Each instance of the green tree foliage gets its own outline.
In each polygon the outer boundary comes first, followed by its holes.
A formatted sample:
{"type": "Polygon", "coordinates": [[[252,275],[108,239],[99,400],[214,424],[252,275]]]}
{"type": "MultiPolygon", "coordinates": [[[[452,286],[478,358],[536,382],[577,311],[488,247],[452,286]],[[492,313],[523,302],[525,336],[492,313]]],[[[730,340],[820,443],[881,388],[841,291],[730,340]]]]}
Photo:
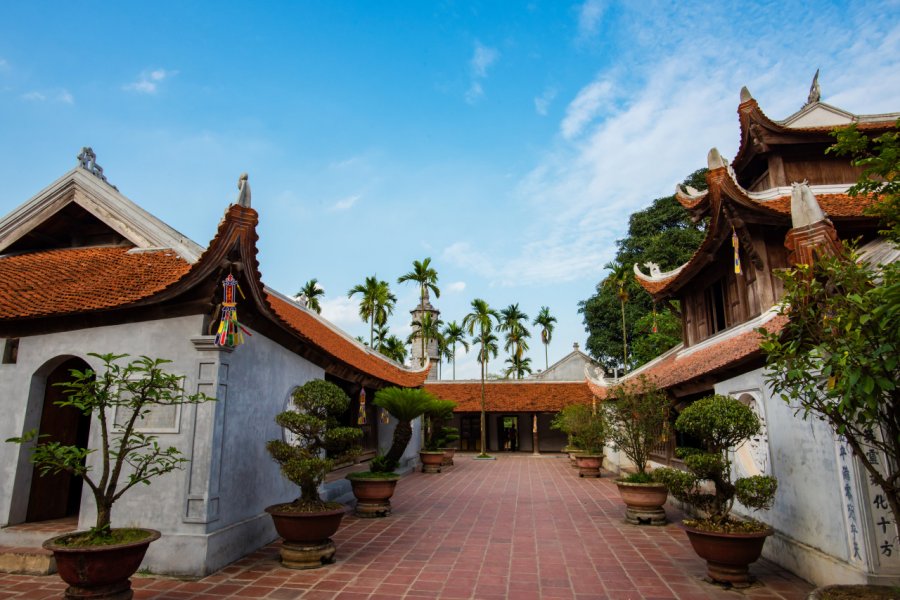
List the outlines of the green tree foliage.
{"type": "Polygon", "coordinates": [[[416,389],[391,387],[382,389],[376,392],[373,404],[384,409],[398,421],[393,434],[392,444],[384,459],[392,470],[399,462],[412,436],[412,421],[425,413],[438,399],[434,396],[422,389],[416,389]]]}
{"type": "Polygon", "coordinates": [[[321,314],[321,306],[318,298],[326,293],[323,288],[318,284],[318,280],[316,278],[312,278],[303,285],[297,295],[303,295],[306,299],[307,307],[319,314],[321,314]]]}
{"type": "Polygon", "coordinates": [[[336,461],[342,462],[359,454],[358,440],[363,435],[359,428],[341,426],[338,419],[349,407],[351,400],[337,385],[323,380],[312,380],[292,392],[292,402],[296,410],[288,410],[276,415],[275,420],[278,425],[288,430],[295,438],[294,444],[281,439],[268,441],[266,447],[273,459],[280,465],[283,475],[290,481],[300,487],[301,494],[294,504],[307,510],[320,510],[325,507],[318,494],[318,488],[336,461]]]}
{"type": "Polygon", "coordinates": [[[567,435],[569,447],[573,447],[584,453],[595,455],[602,454],[608,430],[605,411],[595,409],[589,406],[581,404],[572,404],[563,408],[551,421],[551,428],[561,431],[567,435]]]}
{"type": "Polygon", "coordinates": [[[612,389],[610,393],[611,399],[604,403],[604,407],[610,427],[609,435],[614,444],[631,460],[641,475],[646,474],[646,468],[650,458],[650,453],[666,431],[668,424],[670,409],[670,402],[665,392],[659,389],[645,377],[641,376],[637,381],[627,382],[612,389]]]}
{"type": "Polygon", "coordinates": [[[445,343],[445,354],[447,358],[453,361],[453,378],[455,381],[455,371],[456,345],[460,344],[467,353],[470,347],[466,337],[466,330],[459,324],[455,320],[448,323],[443,331],[443,336],[445,343]]]}
{"type": "MultiPolygon", "coordinates": [[[[437,286],[438,278],[437,270],[430,266],[431,261],[430,257],[426,257],[423,261],[413,261],[413,270],[399,277],[397,283],[414,282],[419,286],[420,296],[420,305],[424,307],[425,297],[428,290],[432,291],[437,299],[440,297],[440,291],[437,286]]],[[[424,358],[428,339],[436,339],[436,337],[423,335],[420,340],[421,344],[421,356],[424,358]]],[[[413,326],[416,327],[416,322],[413,322],[413,326]]]]}
{"type": "Polygon", "coordinates": [[[478,359],[481,366],[481,404],[480,429],[481,455],[486,456],[486,418],[485,395],[485,380],[487,376],[487,370],[488,360],[491,354],[497,355],[496,337],[492,332],[493,327],[500,321],[500,316],[485,300],[477,298],[471,302],[471,312],[464,317],[462,324],[463,328],[467,330],[469,334],[475,336],[472,342],[480,345],[478,359]]]}
{"type": "MultiPolygon", "coordinates": [[[[631,269],[636,262],[646,271],[642,263],[650,261],[659,264],[662,270],[672,269],[687,261],[703,239],[703,225],[691,222],[688,214],[673,195],[655,199],[649,208],[630,215],[628,234],[617,242],[617,252],[614,262],[631,269]]],[[[595,294],[579,303],[579,312],[583,314],[585,328],[588,333],[587,348],[590,354],[609,371],[616,367],[623,368],[622,309],[618,286],[605,283],[606,278],[597,285],[595,294]]],[[[653,304],[649,295],[638,285],[633,276],[629,276],[623,290],[629,297],[624,307],[626,327],[626,342],[630,350],[627,365],[630,370],[652,358],[635,352],[637,325],[641,318],[653,312],[653,304]]],[[[701,169],[688,176],[682,184],[706,190],[706,169],[701,169]]],[[[658,316],[667,313],[674,318],[669,311],[657,306],[658,316]]],[[[680,324],[678,338],[680,342],[680,324]]]]}
{"type": "MultiPolygon", "coordinates": [[[[83,479],[93,494],[97,510],[96,523],[88,536],[90,540],[101,541],[110,536],[110,522],[113,505],[126,492],[137,484],[149,485],[151,480],[179,468],[187,461],[175,447],[161,447],[156,436],[140,432],[140,420],[150,413],[153,407],[205,402],[213,399],[201,393],[190,395],[183,394],[183,377],[164,372],[163,365],[172,361],[142,356],[123,365],[119,362],[128,354],[88,354],[100,360],[103,368],[102,372],[71,370],[71,380],[57,384],[63,391],[65,399],[55,402],[59,407],[72,407],[87,415],[95,414],[100,427],[101,470],[98,477],[86,462],[87,457],[98,450],[39,440],[32,453],[31,460],[42,475],[66,472],[83,479]]],[[[18,438],[9,438],[6,442],[27,443],[40,437],[35,429],[18,438]]]]}
{"type": "Polygon", "coordinates": [[[688,472],[669,468],[655,469],[654,478],[666,484],[674,497],[706,512],[708,517],[691,523],[699,528],[715,531],[746,530],[765,530],[765,525],[735,522],[730,516],[735,497],[748,508],[757,510],[770,508],[778,484],[773,476],[754,476],[731,481],[731,451],[741,443],[758,433],[761,427],[759,420],[749,407],[729,396],[713,395],[697,401],[684,409],[675,422],[676,429],[701,441],[702,448],[677,448],[677,455],[683,459],[688,472]],[[711,492],[708,483],[713,483],[711,492]]]}
{"type": "Polygon", "coordinates": [[[545,347],[545,369],[549,368],[548,355],[548,348],[552,338],[552,334],[554,329],[554,325],[557,321],[556,317],[551,315],[549,307],[543,305],[535,318],[532,324],[540,327],[541,342],[545,347]]]}
{"type": "Polygon", "coordinates": [[[429,404],[424,413],[425,439],[424,448],[429,451],[436,451],[459,439],[457,428],[448,427],[447,423],[452,419],[453,411],[456,406],[455,402],[447,400],[436,399],[429,404]]]}
{"type": "Polygon", "coordinates": [[[396,304],[396,297],[390,290],[388,282],[379,280],[376,275],[366,278],[363,284],[359,284],[348,290],[348,298],[352,298],[356,293],[360,295],[359,315],[362,320],[370,323],[370,335],[369,346],[374,348],[374,337],[375,325],[385,325],[388,317],[392,314],[396,304]]]}
{"type": "Polygon", "coordinates": [[[680,319],[667,309],[661,309],[645,314],[636,321],[633,328],[634,335],[631,347],[632,359],[636,365],[641,365],[655,358],[681,342],[682,327],[680,319]]]}
{"type": "Polygon", "coordinates": [[[500,311],[500,321],[499,330],[505,332],[505,343],[504,348],[510,355],[511,369],[507,369],[507,375],[514,373],[517,379],[521,379],[525,371],[530,372],[530,359],[525,359],[524,354],[529,348],[527,340],[531,335],[527,328],[528,316],[519,309],[518,302],[500,311]]]}
{"type": "MultiPolygon", "coordinates": [[[[873,481],[882,489],[894,516],[894,523],[900,522],[900,342],[900,262],[877,266],[861,261],[848,244],[837,256],[819,258],[814,265],[801,265],[778,273],[786,286],[781,312],[790,319],[781,332],[769,333],[761,330],[772,388],[805,417],[825,420],[838,434],[842,435],[873,481]]],[[[900,242],[900,142],[897,129],[870,141],[852,126],[836,132],[837,143],[828,151],[852,157],[853,164],[865,168],[852,193],[873,195],[877,200],[873,212],[882,217],[888,239],[895,245],[900,242]]]]}
{"type": "Polygon", "coordinates": [[[406,361],[407,353],[406,345],[401,339],[394,335],[389,335],[379,347],[379,352],[397,362],[402,364],[406,361]]]}

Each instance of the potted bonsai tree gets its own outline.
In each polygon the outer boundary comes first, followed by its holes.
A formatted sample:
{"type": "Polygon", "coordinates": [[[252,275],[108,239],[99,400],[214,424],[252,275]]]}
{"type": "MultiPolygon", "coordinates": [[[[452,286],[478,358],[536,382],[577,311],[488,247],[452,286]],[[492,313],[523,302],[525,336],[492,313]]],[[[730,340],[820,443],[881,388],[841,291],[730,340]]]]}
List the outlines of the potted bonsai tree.
{"type": "Polygon", "coordinates": [[[766,537],[773,533],[770,527],[754,520],[737,520],[730,515],[735,499],[754,511],[771,507],[778,484],[774,477],[759,475],[731,481],[731,450],[760,431],[760,422],[751,409],[739,401],[727,396],[713,395],[692,403],[678,417],[675,424],[676,429],[701,441],[704,448],[678,448],[676,454],[683,459],[689,472],[666,468],[656,469],[653,476],[666,484],[674,497],[699,509],[705,516],[684,521],[684,527],[696,553],[707,561],[708,576],[712,581],[746,587],[752,580],[747,566],[759,558],[766,537]]]}
{"type": "Polygon", "coordinates": [[[366,472],[351,473],[347,476],[357,501],[355,513],[364,518],[385,517],[391,514],[390,499],[393,495],[400,476],[395,471],[412,437],[412,421],[422,415],[435,398],[423,390],[391,387],[376,391],[373,403],[391,414],[397,421],[393,434],[391,447],[385,455],[375,457],[370,463],[370,470],[366,472]]]}
{"type": "Polygon", "coordinates": [[[567,453],[569,457],[571,466],[577,469],[576,454],[582,450],[577,444],[577,431],[579,424],[583,420],[579,418],[583,413],[583,405],[573,404],[564,407],[555,415],[550,424],[551,428],[563,432],[567,437],[567,444],[563,451],[567,453]]]}
{"type": "Polygon", "coordinates": [[[607,428],[603,411],[581,404],[574,404],[565,407],[554,419],[550,426],[560,430],[570,435],[571,443],[578,449],[574,453],[575,459],[579,472],[579,477],[601,477],[600,469],[602,464],[607,428]]]}
{"type": "Polygon", "coordinates": [[[623,384],[613,389],[611,395],[616,399],[605,403],[607,417],[610,427],[609,436],[614,444],[633,464],[636,472],[616,480],[620,495],[626,506],[626,522],[637,525],[642,524],[663,525],[667,522],[664,508],[668,493],[665,484],[655,481],[647,469],[651,451],[666,432],[668,425],[670,403],[666,395],[642,376],[637,382],[623,384]]]}
{"type": "Polygon", "coordinates": [[[283,566],[296,569],[311,569],[332,562],[336,549],[330,537],[338,530],[346,508],[340,503],[322,501],[318,489],[335,462],[342,462],[359,453],[358,441],[362,434],[359,428],[341,426],[337,417],[346,411],[350,404],[350,398],[335,384],[322,380],[312,380],[292,391],[292,402],[296,410],[288,410],[276,415],[275,422],[293,435],[293,442],[278,439],[267,442],[266,447],[271,456],[280,466],[284,476],[300,488],[300,496],[292,502],[270,506],[265,509],[272,517],[277,532],[284,540],[280,552],[283,566]]]}
{"type": "MultiPolygon", "coordinates": [[[[160,538],[160,532],[149,529],[111,527],[113,506],[124,494],[138,484],[149,484],[151,480],[177,469],[186,461],[177,448],[160,446],[156,437],[140,431],[141,421],[157,405],[169,406],[213,400],[203,394],[183,395],[183,377],[165,372],[162,367],[170,361],[143,356],[122,364],[127,354],[89,354],[102,363],[102,371],[72,369],[71,380],[58,384],[66,396],[55,404],[64,407],[73,407],[86,415],[94,414],[99,427],[99,450],[37,440],[31,458],[41,475],[65,471],[83,479],[92,492],[97,512],[95,526],[86,531],[71,533],[48,539],[43,545],[54,554],[59,575],[67,584],[66,597],[107,599],[132,597],[130,577],[138,568],[151,542],[160,538]],[[88,460],[93,453],[100,454],[95,460],[88,460]],[[98,475],[92,462],[98,463],[98,475]]],[[[9,438],[6,442],[29,443],[38,437],[37,431],[29,431],[19,438],[9,438]]]]}
{"type": "MultiPolygon", "coordinates": [[[[448,442],[448,436],[458,439],[454,428],[445,427],[445,423],[452,417],[452,413],[457,403],[446,400],[434,399],[429,404],[424,414],[425,437],[423,451],[419,454],[423,465],[423,472],[430,473],[440,473],[443,465],[447,463],[447,451],[444,447],[448,442]]],[[[451,455],[449,464],[452,464],[452,452],[451,455]]]]}

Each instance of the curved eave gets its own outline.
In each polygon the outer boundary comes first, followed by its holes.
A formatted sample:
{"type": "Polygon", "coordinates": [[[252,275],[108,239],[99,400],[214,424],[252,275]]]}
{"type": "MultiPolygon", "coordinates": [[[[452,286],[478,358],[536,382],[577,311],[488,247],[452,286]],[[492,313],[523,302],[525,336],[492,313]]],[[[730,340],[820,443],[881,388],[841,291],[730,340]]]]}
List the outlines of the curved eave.
{"type": "Polygon", "coordinates": [[[403,387],[419,387],[424,383],[429,370],[428,366],[420,370],[409,370],[362,346],[316,316],[289,301],[284,300],[267,291],[261,279],[256,248],[258,215],[252,208],[231,204],[220,223],[216,234],[206,250],[187,274],[147,301],[157,302],[176,297],[205,282],[214,281],[218,287],[217,275],[230,271],[241,276],[242,290],[260,314],[294,337],[313,346],[332,359],[372,378],[403,387]]]}

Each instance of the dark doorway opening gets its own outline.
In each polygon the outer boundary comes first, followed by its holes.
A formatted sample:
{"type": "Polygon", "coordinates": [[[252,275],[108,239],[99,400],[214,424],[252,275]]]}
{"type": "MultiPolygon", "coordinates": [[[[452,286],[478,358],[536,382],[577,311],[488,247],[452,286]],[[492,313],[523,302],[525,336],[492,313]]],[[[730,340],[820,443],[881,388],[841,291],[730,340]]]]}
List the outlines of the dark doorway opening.
{"type": "MultiPolygon", "coordinates": [[[[460,416],[460,449],[463,451],[481,451],[480,420],[480,413],[470,414],[464,414],[460,416]]],[[[489,429],[486,429],[487,446],[490,448],[489,429]]]]}
{"type": "Polygon", "coordinates": [[[518,416],[510,415],[504,415],[497,419],[498,431],[498,439],[500,442],[500,449],[503,451],[516,452],[519,448],[519,420],[518,416]]]}
{"type": "MultiPolygon", "coordinates": [[[[39,443],[57,442],[64,445],[75,445],[81,448],[87,448],[91,415],[86,415],[74,407],[60,407],[56,403],[64,399],[64,391],[56,384],[71,380],[70,369],[86,370],[90,367],[81,359],[74,358],[65,361],[48,374],[44,396],[39,430],[40,438],[39,443]]],[[[79,513],[83,479],[66,472],[50,473],[42,476],[37,468],[33,468],[26,518],[28,522],[55,519],[76,515],[79,513]]]]}

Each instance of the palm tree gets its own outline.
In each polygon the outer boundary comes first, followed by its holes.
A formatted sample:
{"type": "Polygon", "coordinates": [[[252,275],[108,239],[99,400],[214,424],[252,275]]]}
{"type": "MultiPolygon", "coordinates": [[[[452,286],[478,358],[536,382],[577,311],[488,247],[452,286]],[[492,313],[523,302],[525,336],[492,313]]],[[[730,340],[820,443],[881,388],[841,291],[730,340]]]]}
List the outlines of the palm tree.
{"type": "MultiPolygon", "coordinates": [[[[430,266],[431,261],[430,257],[426,257],[422,262],[413,260],[413,270],[401,276],[397,280],[398,284],[411,281],[418,283],[420,290],[420,305],[424,308],[426,293],[430,289],[438,299],[440,295],[440,291],[437,285],[438,275],[435,269],[430,266]]],[[[424,336],[422,336],[421,345],[422,353],[421,355],[424,361],[426,341],[424,336]]]]}
{"type": "Polygon", "coordinates": [[[298,296],[303,295],[306,299],[306,304],[309,309],[314,310],[317,314],[321,314],[321,306],[318,297],[320,296],[324,296],[325,291],[318,283],[317,278],[312,278],[303,285],[297,294],[298,296]]]}
{"type": "Polygon", "coordinates": [[[501,318],[499,329],[506,332],[506,340],[504,349],[516,358],[517,363],[521,361],[525,351],[529,350],[526,339],[531,335],[523,323],[528,321],[528,316],[520,310],[517,303],[511,304],[500,312],[501,318]]]}
{"type": "Polygon", "coordinates": [[[497,312],[489,307],[488,303],[482,299],[476,298],[471,303],[472,311],[463,318],[462,327],[467,330],[469,334],[477,336],[476,342],[482,346],[479,355],[481,365],[481,416],[480,420],[481,448],[481,454],[486,456],[486,419],[485,396],[485,383],[487,360],[487,355],[490,351],[488,337],[491,333],[495,321],[499,322],[500,318],[497,312]]]}
{"type": "MultiPolygon", "coordinates": [[[[479,362],[484,364],[485,377],[488,378],[489,374],[488,364],[491,357],[496,358],[498,355],[498,338],[492,331],[484,338],[484,342],[478,352],[477,359],[479,362]]],[[[480,340],[476,339],[472,341],[475,343],[480,340]]]]}
{"type": "Polygon", "coordinates": [[[557,319],[551,315],[548,306],[542,306],[538,314],[534,320],[533,325],[541,327],[541,340],[545,347],[545,370],[549,367],[548,356],[548,348],[557,319]]]}
{"type": "Polygon", "coordinates": [[[470,347],[466,337],[466,330],[455,321],[451,321],[444,329],[443,334],[447,351],[446,355],[448,359],[452,359],[453,363],[453,378],[455,381],[455,369],[456,347],[457,343],[461,344],[468,353],[470,347]]]}
{"type": "Polygon", "coordinates": [[[381,351],[386,341],[390,335],[389,329],[386,324],[378,324],[374,330],[375,339],[374,349],[381,351]]]}
{"type": "Polygon", "coordinates": [[[625,308],[625,304],[629,299],[629,294],[626,286],[630,277],[629,269],[623,264],[615,261],[605,265],[605,268],[610,269],[610,274],[603,282],[603,287],[613,291],[617,296],[620,302],[622,321],[623,347],[623,369],[624,373],[628,373],[627,329],[626,331],[625,308]]]}
{"type": "Polygon", "coordinates": [[[422,415],[438,398],[420,388],[401,388],[391,387],[378,390],[374,396],[373,404],[382,408],[392,415],[398,422],[394,431],[392,444],[385,457],[389,464],[396,465],[402,456],[412,436],[411,421],[422,415]]]}
{"type": "Polygon", "coordinates": [[[379,352],[401,364],[405,362],[407,355],[407,349],[405,343],[399,338],[393,335],[391,335],[385,339],[379,348],[379,352]]]}
{"type": "Polygon", "coordinates": [[[440,327],[444,324],[440,318],[436,318],[429,312],[424,312],[419,319],[412,320],[412,324],[415,330],[408,337],[407,343],[413,343],[417,336],[421,337],[423,344],[423,352],[421,356],[421,364],[425,363],[425,355],[424,348],[430,340],[437,340],[440,346],[442,342],[442,336],[440,327]]]}
{"type": "Polygon", "coordinates": [[[377,276],[366,277],[365,283],[354,286],[348,293],[348,298],[352,298],[358,292],[361,296],[359,314],[362,320],[370,323],[370,338],[369,345],[374,346],[374,332],[375,324],[383,325],[392,313],[396,303],[396,297],[390,292],[389,285],[386,281],[379,281],[377,276]]]}
{"type": "Polygon", "coordinates": [[[530,374],[532,370],[530,365],[531,361],[531,357],[518,357],[513,355],[506,359],[506,362],[508,366],[505,372],[506,378],[514,374],[517,379],[522,379],[526,374],[530,374]]]}

